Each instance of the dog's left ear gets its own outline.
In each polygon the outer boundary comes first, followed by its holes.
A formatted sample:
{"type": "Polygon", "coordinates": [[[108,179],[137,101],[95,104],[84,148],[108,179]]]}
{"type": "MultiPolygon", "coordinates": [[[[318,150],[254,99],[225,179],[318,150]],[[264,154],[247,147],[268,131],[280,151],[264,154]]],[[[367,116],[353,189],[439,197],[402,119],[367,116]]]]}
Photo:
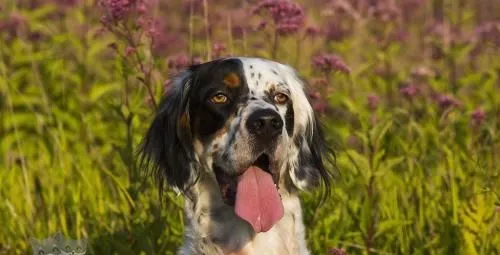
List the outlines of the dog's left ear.
{"type": "Polygon", "coordinates": [[[281,65],[282,70],[286,75],[287,82],[290,86],[294,110],[294,116],[295,126],[293,136],[295,151],[295,156],[292,156],[290,176],[294,185],[301,190],[305,190],[319,186],[323,183],[328,194],[330,184],[331,174],[325,165],[329,163],[334,167],[335,154],[326,141],[320,121],[314,112],[304,90],[304,83],[295,70],[291,67],[286,65],[281,65]]]}
{"type": "Polygon", "coordinates": [[[307,128],[312,129],[312,132],[306,132],[305,136],[296,137],[296,147],[298,151],[296,166],[293,173],[294,177],[291,179],[298,188],[304,190],[316,187],[324,184],[326,189],[329,190],[331,175],[325,165],[329,162],[333,162],[335,156],[334,152],[330,147],[325,139],[325,138],[321,124],[317,117],[314,117],[314,122],[309,125],[313,125],[307,128]]]}

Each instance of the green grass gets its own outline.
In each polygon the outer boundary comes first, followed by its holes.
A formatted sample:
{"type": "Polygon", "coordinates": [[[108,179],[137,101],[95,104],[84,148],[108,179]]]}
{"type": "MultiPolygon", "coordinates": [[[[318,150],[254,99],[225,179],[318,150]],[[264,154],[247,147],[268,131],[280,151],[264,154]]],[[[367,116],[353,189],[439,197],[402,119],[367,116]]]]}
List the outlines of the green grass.
{"type": "MultiPolygon", "coordinates": [[[[315,78],[325,78],[330,82],[326,88],[311,84],[311,90],[321,91],[330,108],[321,114],[329,139],[337,154],[337,173],[330,195],[324,204],[317,206],[318,192],[303,194],[304,213],[308,242],[313,254],[325,254],[329,248],[343,247],[351,254],[500,254],[500,54],[497,45],[468,42],[449,45],[424,30],[435,8],[430,2],[444,3],[444,19],[459,25],[468,36],[476,25],[475,1],[464,1],[466,8],[457,7],[454,0],[428,2],[404,25],[386,24],[365,16],[363,22],[347,20],[351,33],[341,41],[328,41],[321,36],[317,38],[286,36],[280,38],[276,60],[293,65],[310,85],[315,78]],[[311,64],[311,57],[326,52],[341,55],[352,71],[348,74],[318,72],[311,64]],[[409,81],[421,84],[421,94],[412,100],[405,99],[399,92],[400,84],[409,81]],[[459,106],[443,109],[436,104],[435,94],[451,94],[461,102],[459,106]],[[399,29],[403,28],[409,33],[406,41],[376,39],[399,29]],[[420,66],[432,69],[436,75],[421,78],[412,76],[411,71],[420,66]],[[471,115],[479,106],[487,113],[480,126],[473,123],[471,115]],[[367,95],[376,94],[381,100],[375,110],[368,108],[367,95]],[[431,57],[431,44],[443,50],[444,56],[436,59],[431,57]]],[[[137,55],[123,57],[127,42],[103,30],[98,20],[102,11],[90,0],[71,8],[48,4],[33,9],[26,7],[28,1],[6,0],[0,4],[0,21],[11,19],[13,12],[23,17],[23,25],[16,29],[16,36],[0,28],[0,225],[0,254],[31,254],[29,237],[45,238],[59,231],[70,238],[89,238],[89,254],[173,254],[182,241],[183,225],[182,198],[169,191],[162,205],[153,182],[137,168],[135,153],[153,113],[148,87],[157,102],[163,92],[164,80],[171,78],[165,55],[152,54],[144,37],[136,47],[137,55]],[[141,63],[152,72],[144,72],[136,63],[141,63]]],[[[185,39],[184,51],[208,60],[208,49],[214,41],[227,43],[227,53],[268,57],[272,56],[272,31],[251,32],[240,38],[228,32],[226,20],[219,23],[211,19],[213,30],[208,42],[205,32],[205,14],[194,12],[190,19],[180,15],[180,1],[172,1],[169,7],[161,6],[156,10],[173,27],[188,26],[189,32],[173,29],[169,31],[185,39]]],[[[319,15],[324,7],[302,1],[309,18],[322,25],[337,19],[319,15]]],[[[228,6],[227,0],[209,7],[206,14],[214,15],[228,6]]]]}

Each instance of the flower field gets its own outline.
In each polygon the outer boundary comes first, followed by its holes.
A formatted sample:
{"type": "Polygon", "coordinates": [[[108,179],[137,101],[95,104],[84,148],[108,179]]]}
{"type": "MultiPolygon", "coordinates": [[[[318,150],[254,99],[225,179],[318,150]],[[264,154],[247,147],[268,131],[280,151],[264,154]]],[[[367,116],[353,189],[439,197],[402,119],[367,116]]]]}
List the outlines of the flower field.
{"type": "Polygon", "coordinates": [[[500,3],[496,0],[132,0],[1,0],[0,5],[0,226],[0,254],[31,254],[30,237],[42,239],[59,232],[73,239],[88,239],[87,254],[173,254],[182,241],[184,215],[182,198],[167,189],[161,200],[153,180],[138,168],[137,149],[163,94],[169,89],[173,77],[189,65],[227,56],[254,56],[268,58],[293,66],[305,80],[312,105],[324,124],[328,140],[336,153],[336,165],[330,168],[335,177],[328,197],[321,204],[322,190],[302,194],[308,244],[313,254],[500,254],[500,3]]]}

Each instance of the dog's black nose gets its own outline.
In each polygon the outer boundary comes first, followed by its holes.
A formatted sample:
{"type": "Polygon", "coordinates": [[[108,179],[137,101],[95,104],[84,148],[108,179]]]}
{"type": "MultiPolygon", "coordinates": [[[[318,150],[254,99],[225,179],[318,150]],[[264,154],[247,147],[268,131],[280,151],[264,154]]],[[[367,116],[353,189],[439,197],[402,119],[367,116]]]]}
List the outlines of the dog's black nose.
{"type": "Polygon", "coordinates": [[[282,133],[283,123],[281,116],[275,111],[270,109],[261,109],[263,110],[258,110],[252,113],[248,118],[246,125],[249,132],[253,134],[262,139],[267,140],[274,138],[282,133]]]}

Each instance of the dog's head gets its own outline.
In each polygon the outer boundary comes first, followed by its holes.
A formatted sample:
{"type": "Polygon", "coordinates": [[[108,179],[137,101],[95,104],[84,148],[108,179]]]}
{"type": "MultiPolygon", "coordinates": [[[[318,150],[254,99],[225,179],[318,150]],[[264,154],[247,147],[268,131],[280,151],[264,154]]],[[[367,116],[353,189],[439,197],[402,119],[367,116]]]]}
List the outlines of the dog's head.
{"type": "Polygon", "coordinates": [[[303,84],[292,67],[267,60],[256,58],[227,58],[193,66],[176,78],[160,105],[158,112],[143,141],[141,153],[143,166],[151,169],[159,178],[161,187],[166,183],[182,191],[186,191],[197,182],[202,174],[207,176],[218,185],[219,196],[228,206],[234,206],[237,214],[251,223],[257,231],[265,231],[271,226],[258,226],[248,214],[260,214],[249,207],[258,207],[255,201],[266,199],[266,206],[272,211],[270,215],[264,215],[262,220],[274,222],[280,217],[280,205],[273,206],[279,201],[278,188],[292,194],[296,190],[317,186],[322,182],[328,186],[329,173],[325,168],[323,161],[330,151],[327,147],[318,121],[304,91],[303,84]]]}

